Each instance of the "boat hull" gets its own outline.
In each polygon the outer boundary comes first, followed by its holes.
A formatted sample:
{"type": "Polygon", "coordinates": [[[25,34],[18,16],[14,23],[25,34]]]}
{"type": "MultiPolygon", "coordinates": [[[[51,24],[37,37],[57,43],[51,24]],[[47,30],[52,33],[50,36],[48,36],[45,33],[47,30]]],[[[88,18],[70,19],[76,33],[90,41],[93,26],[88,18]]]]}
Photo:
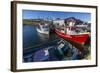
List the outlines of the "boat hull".
{"type": "Polygon", "coordinates": [[[37,28],[37,32],[41,33],[42,34],[49,34],[49,31],[47,31],[41,30],[37,28]]]}
{"type": "Polygon", "coordinates": [[[80,44],[84,44],[87,40],[89,37],[89,35],[88,34],[84,34],[72,35],[66,34],[62,32],[57,29],[55,29],[56,34],[60,36],[62,38],[66,40],[67,39],[71,40],[72,41],[80,44]]]}

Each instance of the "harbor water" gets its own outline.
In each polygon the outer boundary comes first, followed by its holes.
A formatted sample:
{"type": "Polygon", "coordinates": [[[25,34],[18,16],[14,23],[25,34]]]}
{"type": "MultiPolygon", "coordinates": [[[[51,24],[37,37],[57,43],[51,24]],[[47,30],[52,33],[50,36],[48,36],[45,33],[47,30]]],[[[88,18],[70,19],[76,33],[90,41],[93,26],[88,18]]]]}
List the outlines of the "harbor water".
{"type": "MultiPolygon", "coordinates": [[[[43,44],[51,42],[59,38],[58,37],[58,36],[53,33],[49,34],[51,35],[47,34],[42,34],[38,32],[37,33],[36,26],[34,25],[23,25],[23,49],[25,50],[26,49],[30,49],[32,47],[43,44]]],[[[46,45],[45,44],[45,46],[46,46],[46,45]]]]}
{"type": "Polygon", "coordinates": [[[75,48],[66,41],[64,41],[62,42],[63,39],[62,39],[54,33],[53,32],[49,34],[42,34],[38,32],[37,33],[37,29],[36,31],[37,27],[36,25],[32,25],[24,24],[23,27],[23,62],[31,62],[46,61],[52,61],[67,60],[74,60],[81,59],[80,54],[79,56],[76,48],[75,48]],[[62,48],[62,50],[64,54],[61,54],[61,50],[60,52],[59,48],[57,48],[57,45],[61,47],[62,47],[63,44],[61,44],[61,46],[59,43],[59,45],[58,44],[59,42],[64,43],[65,46],[62,48]]]}

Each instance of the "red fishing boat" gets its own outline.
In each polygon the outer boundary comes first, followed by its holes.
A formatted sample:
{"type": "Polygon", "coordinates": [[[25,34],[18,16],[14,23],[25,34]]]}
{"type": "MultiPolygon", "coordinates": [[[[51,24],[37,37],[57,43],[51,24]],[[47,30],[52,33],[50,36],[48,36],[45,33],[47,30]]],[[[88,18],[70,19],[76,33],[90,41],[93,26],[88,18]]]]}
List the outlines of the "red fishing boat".
{"type": "Polygon", "coordinates": [[[87,40],[89,38],[89,34],[90,32],[87,33],[87,31],[88,27],[87,29],[88,24],[88,22],[86,26],[85,23],[82,21],[73,17],[69,17],[71,18],[68,18],[64,20],[58,20],[54,21],[55,26],[56,24],[55,33],[61,37],[62,38],[68,41],[69,40],[72,42],[76,43],[81,44],[83,45],[87,40]]]}
{"type": "Polygon", "coordinates": [[[89,37],[89,33],[77,34],[67,34],[61,31],[56,28],[55,29],[55,33],[62,38],[66,40],[67,40],[67,39],[80,44],[84,44],[87,40],[89,37]]]}

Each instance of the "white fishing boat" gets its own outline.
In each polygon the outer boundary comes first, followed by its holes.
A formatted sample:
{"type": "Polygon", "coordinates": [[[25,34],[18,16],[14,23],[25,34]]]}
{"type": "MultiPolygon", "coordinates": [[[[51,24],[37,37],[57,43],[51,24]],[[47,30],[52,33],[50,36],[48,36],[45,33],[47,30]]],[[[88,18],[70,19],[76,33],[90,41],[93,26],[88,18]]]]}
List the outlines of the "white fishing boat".
{"type": "Polygon", "coordinates": [[[49,24],[39,24],[37,28],[37,32],[44,34],[49,34],[49,24]]]}

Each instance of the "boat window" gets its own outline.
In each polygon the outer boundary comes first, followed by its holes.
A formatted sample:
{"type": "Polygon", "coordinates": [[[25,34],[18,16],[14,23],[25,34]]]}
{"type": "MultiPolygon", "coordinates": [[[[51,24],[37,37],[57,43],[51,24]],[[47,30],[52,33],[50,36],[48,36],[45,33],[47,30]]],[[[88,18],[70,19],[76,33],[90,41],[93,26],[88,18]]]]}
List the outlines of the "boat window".
{"type": "Polygon", "coordinates": [[[59,23],[56,24],[59,26],[59,23]]]}

